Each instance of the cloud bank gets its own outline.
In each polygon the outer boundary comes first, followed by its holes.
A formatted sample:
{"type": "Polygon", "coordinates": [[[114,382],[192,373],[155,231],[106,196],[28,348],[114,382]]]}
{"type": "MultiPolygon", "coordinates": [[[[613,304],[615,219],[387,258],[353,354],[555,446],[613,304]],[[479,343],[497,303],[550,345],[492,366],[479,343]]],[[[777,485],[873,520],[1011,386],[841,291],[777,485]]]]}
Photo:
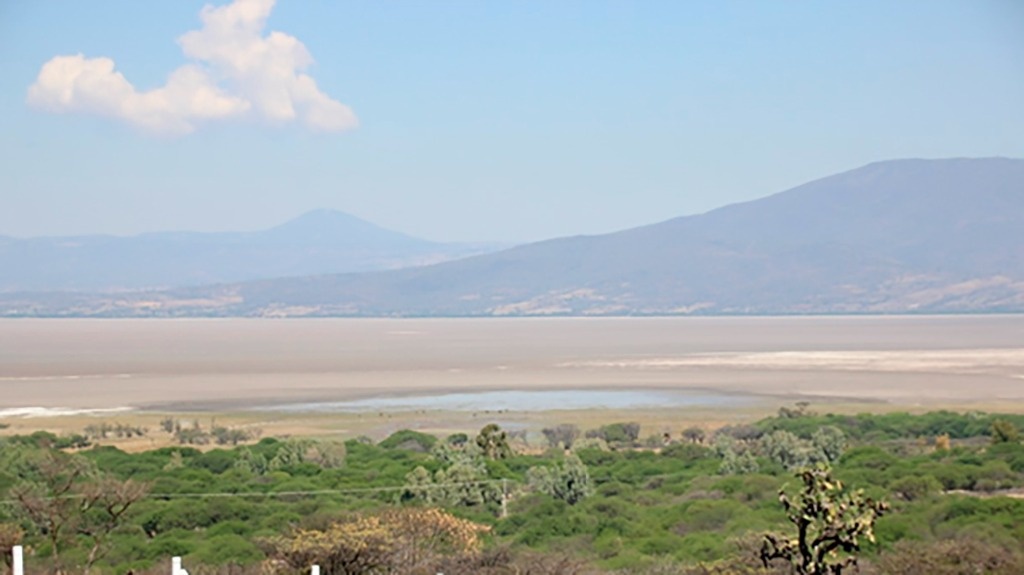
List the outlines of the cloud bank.
{"type": "Polygon", "coordinates": [[[231,4],[218,7],[206,5],[200,13],[202,28],[184,33],[178,40],[185,56],[193,61],[172,71],[162,87],[140,93],[119,71],[110,57],[88,58],[81,54],[56,56],[43,65],[35,82],[28,89],[27,101],[31,106],[48,111],[88,113],[116,118],[156,133],[179,135],[192,132],[201,122],[232,118],[260,118],[276,123],[298,121],[313,130],[331,132],[355,128],[358,120],[350,108],[321,91],[313,78],[303,73],[314,61],[303,43],[293,36],[275,31],[263,36],[263,30],[276,0],[235,0],[231,4]]]}

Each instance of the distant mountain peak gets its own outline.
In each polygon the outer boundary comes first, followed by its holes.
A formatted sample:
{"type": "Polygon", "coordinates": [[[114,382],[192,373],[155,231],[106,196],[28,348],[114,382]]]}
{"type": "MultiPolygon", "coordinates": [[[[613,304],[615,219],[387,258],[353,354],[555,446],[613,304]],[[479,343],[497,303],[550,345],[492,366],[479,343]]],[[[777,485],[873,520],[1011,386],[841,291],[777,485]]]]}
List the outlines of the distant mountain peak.
{"type": "Polygon", "coordinates": [[[318,208],[303,213],[267,230],[267,231],[296,228],[309,229],[331,229],[341,226],[348,226],[374,228],[379,228],[379,226],[343,211],[325,208],[318,208]]]}
{"type": "Polygon", "coordinates": [[[396,245],[409,244],[425,244],[429,242],[398,232],[384,228],[346,212],[324,208],[319,208],[304,213],[282,224],[260,233],[278,241],[282,240],[297,243],[360,243],[371,242],[396,245]]]}
{"type": "Polygon", "coordinates": [[[327,208],[316,208],[305,212],[280,225],[287,225],[297,223],[308,223],[312,224],[323,223],[328,223],[365,222],[365,220],[346,212],[339,210],[327,208]]]}

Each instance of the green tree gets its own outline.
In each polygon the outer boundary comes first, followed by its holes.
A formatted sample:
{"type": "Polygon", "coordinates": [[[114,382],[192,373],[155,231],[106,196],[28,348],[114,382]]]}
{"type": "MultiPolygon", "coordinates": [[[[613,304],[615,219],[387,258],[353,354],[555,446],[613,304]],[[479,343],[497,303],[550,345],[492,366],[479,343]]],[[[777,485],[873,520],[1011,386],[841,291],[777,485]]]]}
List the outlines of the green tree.
{"type": "Polygon", "coordinates": [[[465,457],[454,462],[449,468],[438,470],[435,474],[435,482],[440,488],[446,505],[470,507],[499,502],[501,498],[500,488],[490,479],[483,461],[477,458],[465,457]]]}
{"type": "Polygon", "coordinates": [[[299,439],[292,438],[280,443],[278,449],[273,458],[271,458],[268,464],[269,470],[279,470],[302,464],[305,460],[305,455],[312,445],[312,441],[307,439],[299,439]]]}
{"type": "Polygon", "coordinates": [[[779,499],[796,531],[796,537],[766,534],[760,552],[760,558],[767,569],[775,559],[781,559],[789,563],[798,575],[840,575],[846,567],[856,564],[861,538],[874,542],[874,524],[889,508],[887,503],[866,498],[860,490],[847,491],[840,481],[834,479],[828,466],[819,465],[799,472],[797,476],[804,485],[796,498],[791,498],[783,488],[779,493],[779,499]]]}
{"type": "Polygon", "coordinates": [[[1019,429],[1012,423],[1004,419],[996,419],[992,424],[990,430],[991,440],[993,444],[1006,443],[1014,443],[1019,441],[1020,437],[1019,429]]]}
{"type": "Polygon", "coordinates": [[[834,426],[822,426],[811,436],[811,443],[827,463],[832,464],[839,460],[847,446],[846,434],[840,429],[834,426]]]}
{"type": "Polygon", "coordinates": [[[638,440],[640,431],[640,423],[630,422],[628,423],[615,423],[602,426],[595,430],[591,430],[586,433],[586,437],[594,437],[603,439],[610,444],[633,445],[638,440]]]}
{"type": "Polygon", "coordinates": [[[244,470],[256,475],[266,475],[270,470],[269,462],[266,457],[247,448],[243,448],[237,451],[237,458],[234,465],[235,468],[244,470]]]}
{"type": "Polygon", "coordinates": [[[578,503],[592,492],[588,469],[576,454],[569,454],[562,463],[554,466],[539,466],[530,468],[527,473],[527,480],[531,488],[542,493],[546,493],[571,505],[578,503]]]}
{"type": "Polygon", "coordinates": [[[448,506],[459,506],[470,507],[499,502],[501,498],[501,491],[497,484],[488,476],[487,467],[481,458],[468,453],[457,452],[447,467],[437,470],[432,476],[428,470],[420,465],[405,476],[406,482],[400,497],[404,500],[418,500],[428,504],[440,504],[448,506]]]}
{"type": "Polygon", "coordinates": [[[437,437],[432,435],[412,430],[404,429],[396,432],[380,442],[379,446],[386,449],[399,449],[426,453],[435,447],[438,441],[437,437]]]}
{"type": "Polygon", "coordinates": [[[508,443],[507,433],[496,424],[491,423],[483,427],[477,436],[475,442],[485,456],[490,459],[504,459],[512,456],[512,450],[508,443]]]}
{"type": "Polygon", "coordinates": [[[722,463],[719,468],[719,473],[723,475],[739,475],[757,473],[760,468],[755,456],[749,451],[745,451],[738,453],[730,449],[724,453],[722,463]]]}
{"type": "Polygon", "coordinates": [[[422,466],[417,466],[414,470],[408,473],[405,478],[406,482],[400,498],[404,500],[418,500],[428,504],[432,504],[443,502],[443,493],[436,487],[432,476],[428,470],[422,466]]]}
{"type": "Polygon", "coordinates": [[[812,464],[814,455],[812,446],[792,433],[782,430],[776,430],[770,434],[763,436],[761,440],[761,446],[765,455],[772,460],[780,464],[788,470],[795,470],[812,464]]]}

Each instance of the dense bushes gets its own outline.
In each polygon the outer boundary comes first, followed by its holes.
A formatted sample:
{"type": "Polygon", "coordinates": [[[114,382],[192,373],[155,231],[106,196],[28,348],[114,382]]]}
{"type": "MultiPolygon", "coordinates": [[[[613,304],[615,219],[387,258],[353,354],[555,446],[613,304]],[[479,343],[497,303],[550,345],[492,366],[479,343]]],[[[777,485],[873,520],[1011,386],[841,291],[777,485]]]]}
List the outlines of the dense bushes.
{"type": "MultiPolygon", "coordinates": [[[[129,528],[112,533],[108,554],[97,564],[110,572],[148,569],[177,553],[192,565],[252,565],[266,559],[269,548],[256,543],[293,533],[322,531],[344,518],[365,517],[393,507],[443,506],[454,516],[494,528],[486,540],[491,552],[436,558],[435,564],[471,571],[489,560],[495,563],[480,573],[503,573],[502,567],[563,563],[566,569],[581,569],[580,560],[599,570],[638,573],[740,573],[749,566],[750,540],[786,524],[776,493],[793,475],[785,468],[815,461],[831,461],[837,477],[873,497],[889,499],[895,508],[875,526],[879,545],[864,550],[879,572],[892,573],[904,558],[934,552],[936,574],[972,548],[997,572],[1013,572],[1021,559],[1008,551],[1024,545],[1024,501],[991,495],[1024,484],[1024,446],[1011,440],[992,443],[993,425],[998,419],[1020,427],[1020,417],[949,413],[848,416],[818,415],[793,410],[784,416],[704,434],[672,432],[680,440],[656,449],[635,447],[641,429],[630,424],[611,424],[589,434],[570,426],[550,427],[550,442],[572,450],[510,455],[499,448],[500,430],[493,429],[480,444],[468,433],[445,441],[414,431],[400,431],[376,445],[363,439],[339,443],[267,438],[245,446],[201,450],[183,446],[130,454],[111,447],[92,447],[78,452],[91,466],[115,477],[147,483],[151,494],[133,507],[129,528]],[[970,548],[947,543],[955,538],[975,541],[970,548]],[[935,440],[948,434],[949,444],[935,440]]],[[[45,433],[5,439],[0,447],[0,491],[6,492],[28,479],[23,454],[59,445],[61,438],[45,433]]],[[[14,507],[0,507],[0,533],[25,533],[25,541],[37,551],[29,560],[42,566],[50,559],[44,539],[14,507]]],[[[74,535],[65,542],[67,564],[84,564],[88,543],[74,535]]],[[[1011,438],[1013,431],[1002,424],[1001,438],[1011,438]]]]}
{"type": "Polygon", "coordinates": [[[826,426],[833,426],[841,430],[853,440],[873,442],[904,439],[929,438],[945,435],[952,439],[963,439],[991,435],[995,423],[1000,422],[1000,428],[1011,434],[1010,428],[1017,429],[1024,428],[1024,415],[998,415],[973,412],[964,414],[947,411],[940,411],[917,415],[899,412],[882,414],[837,415],[833,414],[770,418],[758,423],[756,427],[766,433],[778,430],[785,430],[807,439],[817,430],[826,426]]]}

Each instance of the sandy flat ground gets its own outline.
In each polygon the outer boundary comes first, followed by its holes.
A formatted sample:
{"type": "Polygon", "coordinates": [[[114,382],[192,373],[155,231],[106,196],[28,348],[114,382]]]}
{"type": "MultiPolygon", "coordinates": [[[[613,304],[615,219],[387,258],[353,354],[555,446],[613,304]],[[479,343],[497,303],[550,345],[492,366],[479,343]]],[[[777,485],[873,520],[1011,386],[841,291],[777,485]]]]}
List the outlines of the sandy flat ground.
{"type": "Polygon", "coordinates": [[[79,409],[139,408],[155,410],[238,410],[300,402],[334,401],[405,394],[434,394],[449,391],[585,389],[690,389],[763,398],[882,402],[906,405],[1024,406],[1024,316],[895,317],[451,319],[197,320],[0,320],[0,409],[50,408],[79,409]]]}

